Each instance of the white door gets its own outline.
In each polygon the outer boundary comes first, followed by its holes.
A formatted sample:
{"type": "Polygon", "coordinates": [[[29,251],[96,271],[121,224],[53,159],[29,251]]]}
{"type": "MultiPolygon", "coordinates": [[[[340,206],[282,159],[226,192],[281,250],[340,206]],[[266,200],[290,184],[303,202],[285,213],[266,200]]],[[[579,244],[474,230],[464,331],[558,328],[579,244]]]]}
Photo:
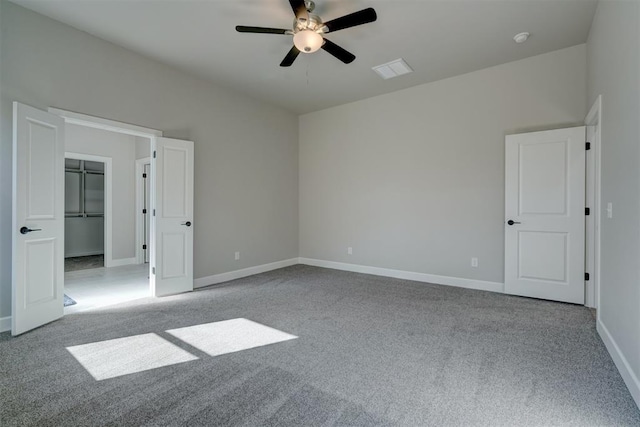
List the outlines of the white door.
{"type": "Polygon", "coordinates": [[[505,156],[506,165],[505,218],[505,293],[580,304],[584,304],[585,214],[585,127],[571,128],[507,136],[505,156]]]}
{"type": "Polygon", "coordinates": [[[64,271],[64,121],[58,116],[14,102],[13,107],[13,195],[12,242],[13,246],[12,281],[12,335],[20,334],[57,319],[63,316],[64,271]]]}
{"type": "Polygon", "coordinates": [[[193,169],[194,159],[193,142],[157,137],[152,147],[154,154],[151,165],[152,171],[152,202],[151,283],[153,296],[159,296],[174,294],[193,290],[193,169]]]}
{"type": "Polygon", "coordinates": [[[150,192],[150,180],[151,175],[150,164],[143,164],[143,190],[144,194],[143,201],[143,226],[144,230],[143,235],[143,244],[145,249],[143,250],[144,256],[144,263],[150,263],[149,249],[150,247],[150,219],[151,215],[150,192]]]}

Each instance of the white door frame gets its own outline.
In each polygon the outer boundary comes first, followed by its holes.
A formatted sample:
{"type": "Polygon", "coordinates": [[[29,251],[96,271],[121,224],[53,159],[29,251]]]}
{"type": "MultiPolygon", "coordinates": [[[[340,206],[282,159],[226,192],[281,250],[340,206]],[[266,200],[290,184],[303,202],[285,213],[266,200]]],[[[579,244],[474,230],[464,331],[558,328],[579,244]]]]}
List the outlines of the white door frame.
{"type": "MultiPolygon", "coordinates": [[[[587,132],[587,135],[592,135],[591,148],[587,153],[586,199],[587,205],[590,209],[590,215],[586,220],[585,259],[585,268],[591,277],[586,286],[586,306],[598,309],[600,298],[600,264],[601,260],[600,247],[600,234],[602,217],[601,212],[601,132],[602,102],[601,95],[599,95],[585,118],[585,125],[593,128],[593,132],[587,132]]],[[[599,310],[596,315],[599,317],[599,310]]]]}
{"type": "Polygon", "coordinates": [[[104,235],[104,266],[109,267],[113,266],[112,247],[112,199],[113,195],[112,176],[112,158],[108,157],[71,152],[65,152],[65,158],[80,160],[92,161],[104,163],[104,227],[103,231],[104,235]]]}
{"type": "MultiPolygon", "coordinates": [[[[142,212],[144,204],[144,179],[141,177],[144,172],[144,164],[151,164],[151,157],[144,157],[146,158],[136,159],[136,165],[135,169],[136,179],[136,252],[136,262],[139,264],[145,263],[144,254],[142,247],[144,239],[144,224],[145,218],[142,212]]],[[[152,177],[148,177],[149,180],[152,177]]]]}
{"type": "MultiPolygon", "coordinates": [[[[65,124],[73,124],[93,128],[134,136],[148,138],[150,141],[150,149],[154,144],[156,137],[163,137],[162,131],[130,124],[78,113],[52,107],[48,107],[48,112],[60,116],[65,122],[65,124]]],[[[151,275],[151,262],[149,267],[151,275]]],[[[106,266],[106,255],[105,257],[105,267],[106,266]]],[[[136,235],[138,234],[138,230],[136,230],[136,235]]]]}

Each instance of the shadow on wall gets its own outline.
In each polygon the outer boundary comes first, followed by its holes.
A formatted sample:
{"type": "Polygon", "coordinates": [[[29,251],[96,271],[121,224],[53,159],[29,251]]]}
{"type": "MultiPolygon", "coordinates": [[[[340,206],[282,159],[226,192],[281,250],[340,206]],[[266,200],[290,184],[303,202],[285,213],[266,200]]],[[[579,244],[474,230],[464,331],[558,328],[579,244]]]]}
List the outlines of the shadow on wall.
{"type": "Polygon", "coordinates": [[[584,122],[574,122],[572,123],[564,123],[548,125],[548,124],[537,126],[510,129],[506,129],[504,135],[510,135],[543,131],[560,129],[584,126],[584,122]]]}

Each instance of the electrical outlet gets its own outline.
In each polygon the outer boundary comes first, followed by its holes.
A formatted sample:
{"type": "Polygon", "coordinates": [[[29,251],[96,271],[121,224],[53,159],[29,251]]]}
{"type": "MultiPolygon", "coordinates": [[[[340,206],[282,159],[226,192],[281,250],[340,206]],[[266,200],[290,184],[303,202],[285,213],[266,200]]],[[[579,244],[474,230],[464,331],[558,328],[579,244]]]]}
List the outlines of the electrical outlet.
{"type": "Polygon", "coordinates": [[[472,257],[471,260],[471,266],[475,268],[479,267],[478,266],[478,258],[474,257],[472,257]]]}
{"type": "Polygon", "coordinates": [[[347,253],[350,255],[354,254],[353,253],[353,251],[352,247],[348,247],[347,249],[347,253]]]}
{"type": "Polygon", "coordinates": [[[240,259],[240,252],[238,251],[236,252],[235,253],[235,259],[236,261],[240,259]]]}
{"type": "Polygon", "coordinates": [[[613,206],[611,202],[607,203],[607,210],[606,208],[607,214],[607,218],[609,219],[613,218],[613,206]]]}

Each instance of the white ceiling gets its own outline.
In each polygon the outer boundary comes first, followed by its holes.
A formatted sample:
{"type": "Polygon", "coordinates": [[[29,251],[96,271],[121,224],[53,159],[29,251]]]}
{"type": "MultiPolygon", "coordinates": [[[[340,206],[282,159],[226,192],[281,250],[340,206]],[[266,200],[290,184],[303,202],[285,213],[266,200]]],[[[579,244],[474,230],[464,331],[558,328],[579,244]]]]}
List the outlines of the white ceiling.
{"type": "Polygon", "coordinates": [[[264,34],[242,34],[235,31],[236,25],[290,28],[293,22],[293,14],[287,0],[11,0],[18,4],[131,50],[257,98],[297,113],[305,113],[370,97],[579,44],[586,41],[596,5],[595,0],[318,0],[315,12],[325,21],[368,7],[374,7],[378,15],[377,22],[328,34],[327,38],[355,54],[357,58],[352,64],[345,65],[322,50],[313,54],[301,54],[291,68],[280,68],[279,64],[292,45],[292,36],[264,34]],[[416,72],[384,81],[370,67],[403,57],[416,72]],[[532,33],[529,41],[520,46],[511,39],[522,30],[532,33]]]}

